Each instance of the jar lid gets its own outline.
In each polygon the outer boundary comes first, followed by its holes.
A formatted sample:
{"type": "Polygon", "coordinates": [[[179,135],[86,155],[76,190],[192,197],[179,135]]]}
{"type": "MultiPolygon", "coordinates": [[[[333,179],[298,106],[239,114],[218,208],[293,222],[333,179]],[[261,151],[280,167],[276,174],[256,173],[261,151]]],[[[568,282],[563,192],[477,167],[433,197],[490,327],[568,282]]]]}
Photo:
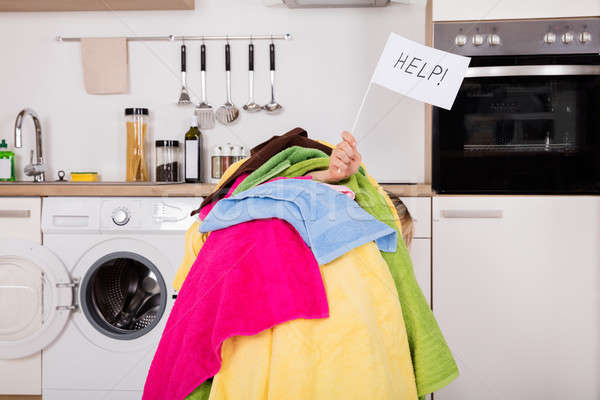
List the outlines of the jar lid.
{"type": "Polygon", "coordinates": [[[147,115],[150,113],[149,112],[148,108],[126,108],[125,111],[125,115],[147,115]]]}
{"type": "Polygon", "coordinates": [[[177,140],[156,140],[155,143],[156,147],[179,147],[179,141],[177,140]]]}

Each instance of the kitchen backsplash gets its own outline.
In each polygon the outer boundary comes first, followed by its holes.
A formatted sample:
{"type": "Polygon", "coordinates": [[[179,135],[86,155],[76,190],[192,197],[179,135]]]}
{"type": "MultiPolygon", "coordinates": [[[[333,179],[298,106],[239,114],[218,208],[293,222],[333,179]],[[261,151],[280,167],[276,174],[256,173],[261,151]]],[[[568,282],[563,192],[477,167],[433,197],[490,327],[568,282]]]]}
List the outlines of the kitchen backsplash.
{"type": "MultiPolygon", "coordinates": [[[[49,168],[46,180],[54,180],[58,170],[75,171],[98,171],[105,182],[125,179],[125,139],[123,111],[125,107],[146,107],[150,109],[152,139],[183,139],[193,108],[176,106],[180,88],[179,59],[180,43],[158,42],[129,42],[130,93],[125,95],[87,95],[83,86],[80,46],[75,43],[58,43],[54,36],[113,36],[139,34],[208,34],[293,33],[294,40],[277,43],[277,100],[286,108],[280,115],[242,113],[239,122],[229,127],[220,125],[203,133],[205,151],[204,174],[206,179],[209,166],[208,151],[216,145],[231,142],[250,148],[273,135],[282,133],[296,126],[306,127],[311,137],[336,143],[342,129],[350,129],[380,52],[390,31],[423,43],[425,32],[425,0],[415,0],[411,5],[395,4],[382,8],[358,9],[317,9],[291,10],[282,6],[265,6],[261,0],[196,0],[196,11],[60,13],[0,13],[0,46],[3,52],[0,67],[0,139],[5,138],[12,149],[14,120],[20,108],[31,107],[40,115],[43,130],[44,150],[49,168]]],[[[370,172],[384,182],[401,182],[411,179],[424,180],[423,155],[419,154],[408,163],[403,161],[402,152],[406,134],[423,150],[424,104],[415,101],[403,100],[377,129],[359,140],[359,147],[370,172]]],[[[207,42],[207,93],[209,102],[217,106],[225,101],[225,84],[223,42],[207,42]]],[[[247,100],[247,42],[232,42],[232,92],[234,103],[240,108],[247,100]]],[[[269,99],[268,72],[268,42],[255,42],[255,99],[265,104],[269,99]]],[[[200,96],[199,42],[188,42],[188,84],[195,98],[200,96]]],[[[33,125],[28,119],[24,126],[24,148],[15,150],[17,161],[17,179],[23,179],[23,167],[34,144],[33,125]]]]}

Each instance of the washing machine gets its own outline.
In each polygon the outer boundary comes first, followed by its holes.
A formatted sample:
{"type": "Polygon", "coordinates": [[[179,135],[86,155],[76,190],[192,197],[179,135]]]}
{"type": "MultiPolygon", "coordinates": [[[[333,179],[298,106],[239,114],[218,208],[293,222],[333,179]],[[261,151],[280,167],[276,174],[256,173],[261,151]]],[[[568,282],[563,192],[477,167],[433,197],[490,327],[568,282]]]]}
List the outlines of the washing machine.
{"type": "Polygon", "coordinates": [[[141,398],[146,375],[175,297],[171,284],[183,255],[185,233],[194,220],[189,213],[201,203],[201,198],[54,198],[43,199],[42,212],[43,246],[35,245],[21,249],[19,257],[27,260],[31,268],[41,270],[43,275],[40,297],[43,305],[43,321],[41,328],[29,333],[4,351],[4,356],[21,357],[42,350],[42,392],[44,400],[137,400],[141,398]]]}

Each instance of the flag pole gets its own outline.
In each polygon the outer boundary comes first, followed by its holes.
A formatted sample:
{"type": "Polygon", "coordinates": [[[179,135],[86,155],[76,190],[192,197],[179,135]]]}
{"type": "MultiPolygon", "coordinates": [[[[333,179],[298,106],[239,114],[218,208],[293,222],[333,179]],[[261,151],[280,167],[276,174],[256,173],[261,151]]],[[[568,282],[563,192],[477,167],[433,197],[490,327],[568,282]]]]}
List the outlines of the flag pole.
{"type": "Polygon", "coordinates": [[[355,131],[361,114],[363,109],[369,92],[372,84],[372,79],[371,79],[365,92],[360,105],[353,124],[350,133],[356,137],[356,133],[355,131]]]}

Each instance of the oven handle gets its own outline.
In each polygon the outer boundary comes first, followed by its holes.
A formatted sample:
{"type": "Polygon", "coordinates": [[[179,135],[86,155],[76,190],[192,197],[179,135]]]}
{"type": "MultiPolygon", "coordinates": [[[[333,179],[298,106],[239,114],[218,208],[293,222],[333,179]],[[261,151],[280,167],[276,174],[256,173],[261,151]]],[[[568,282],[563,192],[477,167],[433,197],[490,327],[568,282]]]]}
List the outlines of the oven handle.
{"type": "Polygon", "coordinates": [[[465,76],[466,78],[487,77],[523,76],[555,76],[578,75],[600,75],[600,65],[523,65],[519,66],[502,66],[480,67],[469,67],[465,76]]]}

